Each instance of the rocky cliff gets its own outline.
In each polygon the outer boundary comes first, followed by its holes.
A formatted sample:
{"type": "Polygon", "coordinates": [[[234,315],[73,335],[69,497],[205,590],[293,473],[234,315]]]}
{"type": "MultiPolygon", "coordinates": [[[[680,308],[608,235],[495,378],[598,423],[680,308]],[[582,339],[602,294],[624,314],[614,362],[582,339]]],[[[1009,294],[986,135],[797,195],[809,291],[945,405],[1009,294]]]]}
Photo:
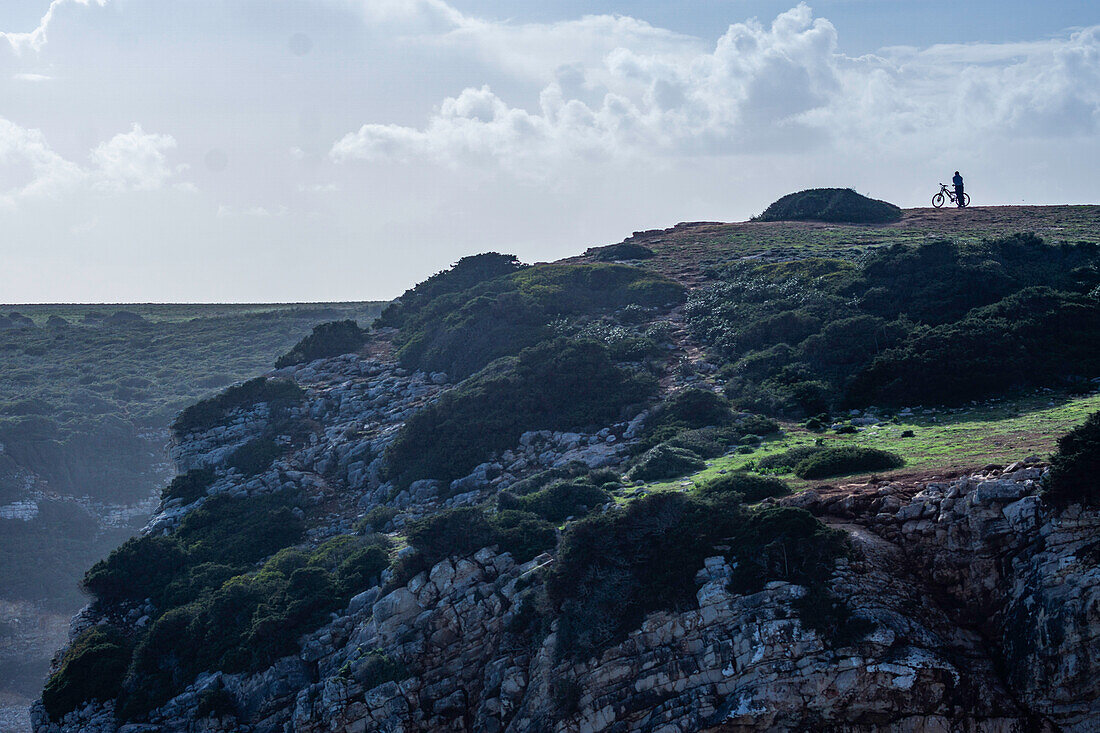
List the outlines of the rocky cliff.
{"type": "MultiPolygon", "coordinates": [[[[1035,461],[942,480],[824,487],[783,498],[777,503],[804,508],[850,536],[853,551],[835,560],[826,587],[845,602],[853,619],[844,635],[817,630],[805,615],[806,596],[818,590],[777,580],[752,593],[738,592],[728,581],[736,568],[720,546],[697,567],[682,568],[697,584],[694,607],[651,613],[623,638],[582,659],[560,653],[557,626],[530,625],[544,577],[558,561],[551,552],[521,563],[495,545],[440,561],[407,579],[384,572],[381,584],[363,588],[316,629],[299,638],[297,651],[258,671],[200,673],[169,699],[136,721],[119,722],[114,702],[89,702],[55,722],[36,704],[34,729],[43,733],[185,731],[546,731],[956,730],[961,731],[1095,730],[1100,712],[1100,513],[1073,505],[1058,510],[1045,504],[1037,489],[1044,467],[1035,461]]],[[[591,467],[622,465],[640,420],[623,420],[591,433],[533,432],[449,486],[429,479],[401,488],[385,481],[382,456],[404,420],[448,388],[446,374],[409,373],[387,358],[349,355],[279,370],[305,390],[302,402],[280,413],[264,402],[232,410],[217,426],[183,435],[173,456],[181,470],[222,465],[235,451],[260,435],[270,434],[286,449],[268,468],[253,475],[222,469],[199,500],[165,502],[146,528],[147,535],[171,535],[185,516],[218,494],[253,498],[293,488],[306,496],[307,545],[355,532],[355,520],[376,506],[390,507],[392,529],[448,507],[476,505],[536,471],[580,461],[591,467]]],[[[108,613],[90,607],[73,621],[73,638],[97,623],[137,629],[150,622],[151,602],[108,613]]],[[[600,512],[623,511],[610,502],[600,512]]]]}

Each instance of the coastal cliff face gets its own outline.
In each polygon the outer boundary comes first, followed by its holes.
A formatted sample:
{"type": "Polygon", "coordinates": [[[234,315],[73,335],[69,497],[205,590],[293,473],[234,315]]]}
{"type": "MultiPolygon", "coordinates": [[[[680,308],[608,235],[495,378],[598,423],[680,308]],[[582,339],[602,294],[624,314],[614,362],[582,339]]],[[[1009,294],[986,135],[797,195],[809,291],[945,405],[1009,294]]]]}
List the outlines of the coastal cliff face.
{"type": "MultiPolygon", "coordinates": [[[[766,502],[803,508],[849,535],[853,551],[835,561],[826,585],[858,622],[843,634],[817,630],[800,608],[811,588],[783,581],[768,582],[759,592],[739,593],[728,582],[736,568],[721,550],[683,573],[696,576],[695,607],[650,613],[627,636],[583,659],[561,654],[556,623],[544,629],[530,623],[544,578],[559,560],[547,552],[521,563],[495,545],[442,560],[406,579],[383,572],[384,584],[363,588],[318,627],[300,638],[295,652],[258,671],[201,673],[137,722],[119,722],[113,702],[90,702],[52,722],[39,702],[33,711],[34,729],[42,733],[298,731],[305,733],[378,731],[686,731],[827,730],[968,731],[1095,730],[1100,710],[1100,512],[1075,505],[1052,508],[1038,495],[1043,466],[1034,461],[938,481],[875,483],[810,490],[766,502]]],[[[169,500],[149,522],[146,535],[171,535],[186,515],[218,495],[256,498],[292,488],[304,494],[307,543],[353,533],[356,518],[372,507],[391,507],[393,529],[446,508],[478,504],[534,472],[580,460],[591,468],[622,465],[640,422],[628,419],[591,433],[525,432],[516,445],[449,484],[419,480],[402,489],[386,481],[381,457],[402,423],[447,388],[447,375],[406,371],[387,359],[347,355],[278,371],[305,391],[301,402],[281,412],[262,402],[232,410],[217,425],[181,436],[172,455],[181,471],[220,464],[257,436],[269,434],[286,449],[269,467],[253,475],[223,471],[197,501],[169,500]]],[[[73,621],[72,638],[99,623],[137,629],[149,623],[151,602],[106,613],[89,607],[73,621]]],[[[610,502],[600,512],[623,511],[610,502]]]]}

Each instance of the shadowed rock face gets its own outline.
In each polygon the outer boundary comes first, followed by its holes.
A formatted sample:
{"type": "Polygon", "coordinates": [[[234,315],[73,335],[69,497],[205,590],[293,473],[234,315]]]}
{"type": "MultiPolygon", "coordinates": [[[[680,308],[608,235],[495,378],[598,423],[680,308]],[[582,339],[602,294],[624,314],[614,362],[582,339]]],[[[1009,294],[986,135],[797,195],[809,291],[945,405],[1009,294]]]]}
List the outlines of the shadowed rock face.
{"type": "MultiPolygon", "coordinates": [[[[43,732],[259,731],[536,731],[977,730],[981,731],[1090,730],[1100,712],[1100,582],[1096,548],[1100,514],[1074,507],[1057,512],[1042,503],[1036,486],[1043,468],[1031,466],[918,486],[884,486],[823,497],[808,491],[783,499],[849,531],[859,552],[837,562],[828,585],[859,617],[872,623],[855,641],[828,639],[806,625],[796,607],[808,589],[780,581],[746,596],[726,589],[731,567],[719,555],[683,572],[697,576],[697,608],[650,614],[627,638],[586,660],[560,657],[553,628],[540,631],[523,620],[537,592],[539,569],[555,562],[548,554],[521,565],[490,548],[442,561],[384,595],[378,587],[365,589],[323,627],[301,638],[300,651],[255,674],[203,674],[141,723],[117,724],[112,703],[87,705],[54,725],[35,707],[35,730],[43,732]],[[232,712],[198,719],[201,703],[216,689],[232,699],[232,712]],[[393,663],[384,680],[370,670],[380,656],[393,663]]],[[[342,356],[286,371],[307,393],[294,414],[317,423],[316,432],[261,474],[247,479],[221,478],[209,491],[252,495],[294,485],[327,506],[327,523],[313,528],[317,538],[348,531],[349,519],[364,506],[389,502],[411,517],[488,497],[532,463],[552,466],[566,456],[607,442],[597,435],[526,435],[500,464],[459,480],[450,499],[439,488],[394,493],[371,466],[404,416],[439,392],[437,383],[384,362],[342,356]]],[[[173,451],[180,466],[206,465],[261,427],[269,415],[259,404],[209,431],[190,434],[173,451]]],[[[169,532],[185,508],[166,504],[149,527],[169,532]]],[[[73,623],[77,631],[98,620],[87,611],[73,623]]],[[[609,432],[629,441],[625,424],[609,432]]],[[[123,623],[142,624],[137,614],[123,623]]]]}

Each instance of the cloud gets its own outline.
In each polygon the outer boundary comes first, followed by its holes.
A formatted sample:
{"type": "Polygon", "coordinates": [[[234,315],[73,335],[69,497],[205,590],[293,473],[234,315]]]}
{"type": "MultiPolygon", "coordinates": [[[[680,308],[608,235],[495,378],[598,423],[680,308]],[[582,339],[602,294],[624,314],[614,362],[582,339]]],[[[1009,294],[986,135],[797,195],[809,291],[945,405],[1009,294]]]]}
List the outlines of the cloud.
{"type": "Polygon", "coordinates": [[[731,25],[713,47],[628,18],[594,15],[566,23],[514,26],[477,20],[448,10],[441,0],[421,0],[401,20],[407,25],[432,12],[436,15],[418,31],[440,45],[460,46],[499,66],[546,78],[534,107],[512,104],[488,85],[467,88],[443,100],[422,127],[370,122],[336,140],[329,154],[334,161],[425,161],[452,166],[477,164],[496,166],[525,176],[545,172],[569,161],[613,158],[646,159],[773,152],[802,152],[814,147],[870,151],[949,138],[952,145],[963,146],[995,136],[1058,136],[1092,134],[1100,117],[1100,27],[1081,30],[1067,37],[1029,43],[937,45],[924,50],[900,47],[857,58],[839,53],[837,29],[802,2],[766,26],[755,20],[731,25]]]}
{"type": "Polygon", "coordinates": [[[13,51],[20,55],[28,48],[37,52],[44,46],[47,40],[47,31],[57,9],[64,5],[71,4],[77,4],[87,6],[94,4],[102,7],[106,5],[109,0],[51,0],[50,4],[34,30],[27,32],[0,32],[0,36],[8,41],[13,51]]]}
{"type": "Polygon", "coordinates": [[[176,140],[170,135],[145,133],[139,124],[135,123],[130,132],[117,134],[108,141],[98,146],[91,152],[93,185],[97,188],[110,191],[143,191],[160,189],[172,176],[175,172],[168,167],[164,152],[176,147],[176,140]]]}
{"type": "Polygon", "coordinates": [[[149,191],[163,188],[180,169],[170,170],[164,153],[177,145],[170,135],[148,134],[136,123],[129,132],[116,135],[91,151],[89,165],[83,166],[62,156],[53,150],[40,130],[25,128],[0,117],[0,168],[13,172],[9,178],[0,179],[0,205],[11,207],[23,200],[52,197],[83,187],[103,192],[149,191]]]}

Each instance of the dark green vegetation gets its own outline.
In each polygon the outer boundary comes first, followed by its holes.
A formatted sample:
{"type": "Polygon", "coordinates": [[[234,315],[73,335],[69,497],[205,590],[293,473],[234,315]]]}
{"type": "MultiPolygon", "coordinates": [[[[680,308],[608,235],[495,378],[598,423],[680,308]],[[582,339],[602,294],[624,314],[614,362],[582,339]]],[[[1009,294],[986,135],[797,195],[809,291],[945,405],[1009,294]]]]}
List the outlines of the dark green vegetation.
{"type": "Polygon", "coordinates": [[[354,352],[363,346],[367,337],[367,332],[359,327],[354,320],[349,319],[321,324],[314,327],[311,333],[296,344],[294,348],[275,362],[275,366],[279,368],[305,363],[318,359],[354,352]]]}
{"type": "Polygon", "coordinates": [[[638,461],[626,474],[626,478],[632,481],[657,481],[672,478],[700,470],[705,466],[705,461],[697,454],[690,450],[675,447],[665,444],[659,444],[642,455],[638,461]]]}
{"type": "MultiPolygon", "coordinates": [[[[179,410],[232,383],[268,370],[277,356],[285,352],[321,321],[352,317],[366,323],[380,312],[382,304],[348,304],[225,306],[187,305],[127,305],[121,316],[119,306],[69,305],[37,305],[0,308],[6,316],[19,311],[18,328],[0,328],[0,501],[0,506],[25,498],[28,485],[58,498],[38,501],[38,516],[30,520],[0,519],[0,599],[36,601],[53,610],[72,613],[85,602],[76,587],[91,558],[103,557],[146,521],[140,512],[127,524],[105,524],[97,514],[115,504],[133,504],[148,499],[165,481],[165,429],[179,410]]],[[[203,490],[194,483],[173,485],[168,491],[192,494],[203,490]]]]}
{"type": "Polygon", "coordinates": [[[826,447],[801,460],[794,469],[797,476],[804,479],[819,479],[864,472],[891,470],[903,466],[904,462],[899,456],[893,453],[876,449],[857,446],[826,447]]]}
{"type": "Polygon", "coordinates": [[[228,413],[236,409],[249,408],[258,403],[266,403],[276,406],[286,405],[302,399],[303,392],[293,380],[261,377],[257,377],[241,384],[232,386],[216,395],[189,406],[181,412],[172,424],[172,430],[179,437],[191,431],[208,429],[221,423],[228,413]]]}
{"type": "Polygon", "coordinates": [[[1090,505],[1100,504],[1100,411],[1089,416],[1085,423],[1075,428],[1059,439],[1057,452],[1052,455],[1050,472],[1045,481],[1045,497],[1056,504],[1079,502],[1090,505]]]}
{"type": "MultiPolygon", "coordinates": [[[[351,596],[375,584],[390,561],[388,540],[378,535],[336,537],[309,552],[292,546],[302,538],[304,525],[296,497],[288,495],[240,498],[217,495],[186,516],[175,534],[165,537],[144,536],[129,540],[89,571],[83,585],[101,609],[122,609],[151,600],[155,608],[152,625],[110,651],[113,665],[97,684],[115,691],[106,697],[121,696],[123,716],[137,717],[177,692],[202,670],[245,671],[259,669],[294,650],[297,637],[321,623],[330,612],[345,605],[351,596]]],[[[82,676],[88,664],[61,668],[48,683],[55,688],[68,691],[51,713],[57,717],[100,691],[86,689],[82,676]]],[[[514,541],[530,541],[525,526],[514,541]]]]}
{"type": "Polygon", "coordinates": [[[176,476],[162,492],[161,499],[166,502],[176,498],[186,504],[190,503],[205,495],[206,489],[215,481],[215,471],[210,468],[198,468],[176,476]]]}
{"type": "Polygon", "coordinates": [[[586,249],[585,255],[589,256],[598,261],[607,262],[648,259],[654,257],[655,253],[649,248],[637,243],[629,242],[625,242],[603,247],[586,249]]]}
{"type": "Polygon", "coordinates": [[[109,626],[95,626],[81,633],[73,642],[62,658],[58,671],[50,677],[42,693],[42,699],[46,712],[56,721],[88,700],[114,700],[120,692],[122,679],[130,659],[131,651],[129,644],[123,635],[109,626]]]}
{"type": "Polygon", "coordinates": [[[694,570],[701,567],[705,557],[724,553],[716,546],[727,546],[726,555],[738,564],[730,589],[747,594],[761,589],[768,580],[783,580],[810,586],[821,586],[830,573],[835,559],[848,551],[844,533],[826,528],[805,510],[776,508],[748,511],[733,497],[718,493],[707,498],[660,492],[633,502],[623,510],[582,519],[569,526],[558,548],[557,560],[545,583],[545,606],[559,621],[559,653],[581,660],[620,639],[639,624],[646,613],[661,609],[676,610],[696,607],[694,570]]]}
{"type": "Polygon", "coordinates": [[[765,222],[784,221],[815,221],[858,224],[877,224],[895,222],[902,218],[902,209],[887,202],[868,198],[857,193],[853,189],[823,188],[806,190],[784,196],[770,205],[756,220],[765,222]]]}
{"type": "Polygon", "coordinates": [[[513,447],[523,432],[530,430],[568,430],[602,426],[630,415],[629,406],[639,407],[654,391],[655,383],[648,375],[633,373],[612,363],[607,348],[595,342],[557,339],[523,350],[518,356],[502,359],[450,391],[408,420],[387,453],[393,477],[404,486],[416,479],[430,477],[449,481],[465,475],[493,452],[513,447]]]}
{"type": "Polygon", "coordinates": [[[517,495],[514,491],[502,492],[498,497],[498,503],[501,510],[516,510],[533,513],[546,520],[558,524],[573,516],[583,516],[613,499],[607,487],[617,488],[621,485],[613,478],[601,485],[597,485],[598,474],[591,472],[587,475],[570,479],[560,479],[551,482],[545,487],[524,495],[517,495]]]}
{"type": "Polygon", "coordinates": [[[785,482],[774,477],[757,475],[742,471],[738,471],[720,475],[707,481],[697,488],[696,493],[703,498],[713,497],[717,499],[738,495],[741,501],[749,503],[756,503],[766,498],[783,496],[791,493],[790,489],[785,482]]]}
{"type": "Polygon", "coordinates": [[[964,246],[944,241],[922,246],[890,246],[869,253],[858,262],[813,259],[781,263],[733,265],[710,272],[720,282],[692,293],[686,310],[694,332],[725,363],[726,391],[737,407],[790,417],[816,415],[852,405],[960,404],[1017,389],[1065,385],[1100,372],[1100,248],[1093,245],[1049,245],[1029,234],[964,246]]]}
{"type": "Polygon", "coordinates": [[[552,320],[597,315],[630,306],[661,307],[683,301],[684,291],[679,284],[637,268],[610,264],[548,264],[524,267],[514,257],[490,253],[461,259],[452,269],[437,274],[404,294],[399,301],[385,310],[377,325],[399,329],[394,339],[402,363],[411,368],[445,372],[457,380],[468,376],[500,357],[516,353],[553,336],[552,320]]]}

